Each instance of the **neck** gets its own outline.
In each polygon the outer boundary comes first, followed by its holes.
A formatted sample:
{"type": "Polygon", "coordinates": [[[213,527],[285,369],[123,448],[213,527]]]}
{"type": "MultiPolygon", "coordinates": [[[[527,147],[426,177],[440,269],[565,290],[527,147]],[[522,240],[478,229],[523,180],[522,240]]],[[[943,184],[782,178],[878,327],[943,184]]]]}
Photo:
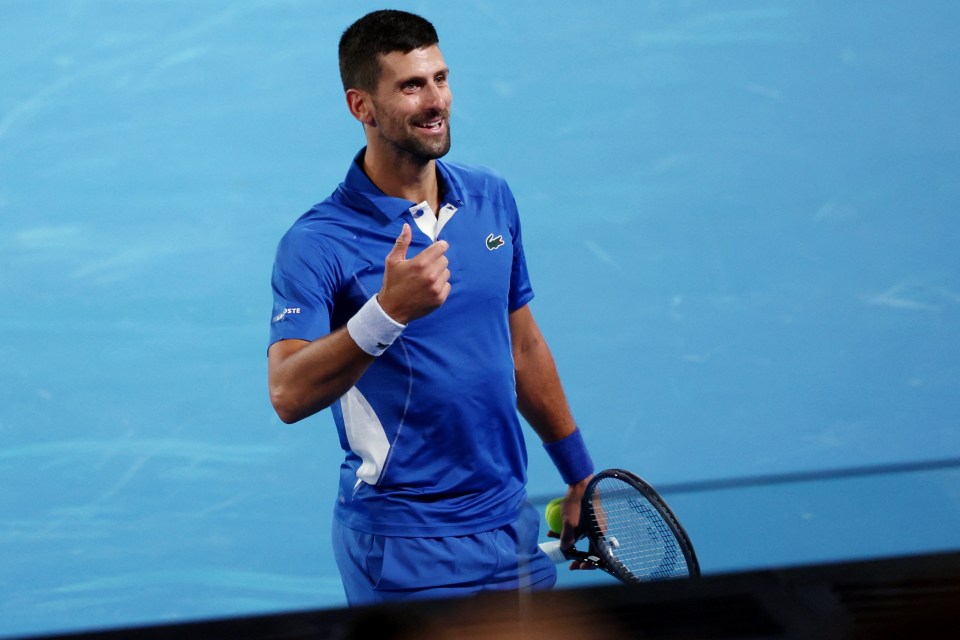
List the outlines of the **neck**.
{"type": "Polygon", "coordinates": [[[363,161],[364,171],[373,183],[387,195],[409,200],[415,203],[428,202],[434,211],[438,210],[440,197],[435,160],[421,161],[404,152],[390,153],[374,146],[368,145],[363,161]]]}

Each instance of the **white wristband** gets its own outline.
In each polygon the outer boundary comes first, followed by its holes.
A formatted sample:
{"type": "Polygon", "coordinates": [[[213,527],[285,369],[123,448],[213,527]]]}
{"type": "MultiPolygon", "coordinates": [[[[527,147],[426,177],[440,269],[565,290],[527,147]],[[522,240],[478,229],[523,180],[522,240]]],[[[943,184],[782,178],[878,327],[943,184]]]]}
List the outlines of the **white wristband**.
{"type": "Polygon", "coordinates": [[[347,323],[346,327],[350,336],[364,352],[374,356],[379,356],[398,338],[406,326],[397,322],[388,316],[379,304],[374,294],[347,323]]]}

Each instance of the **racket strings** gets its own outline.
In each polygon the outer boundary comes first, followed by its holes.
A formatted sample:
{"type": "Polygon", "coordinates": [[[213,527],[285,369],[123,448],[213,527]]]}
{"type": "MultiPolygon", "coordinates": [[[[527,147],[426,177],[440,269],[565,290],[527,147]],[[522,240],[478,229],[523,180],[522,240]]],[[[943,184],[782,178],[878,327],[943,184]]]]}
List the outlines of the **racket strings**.
{"type": "Polygon", "coordinates": [[[690,574],[686,559],[670,524],[648,498],[631,485],[615,478],[604,478],[597,486],[592,500],[593,524],[601,553],[606,562],[637,580],[663,579],[690,574]]]}

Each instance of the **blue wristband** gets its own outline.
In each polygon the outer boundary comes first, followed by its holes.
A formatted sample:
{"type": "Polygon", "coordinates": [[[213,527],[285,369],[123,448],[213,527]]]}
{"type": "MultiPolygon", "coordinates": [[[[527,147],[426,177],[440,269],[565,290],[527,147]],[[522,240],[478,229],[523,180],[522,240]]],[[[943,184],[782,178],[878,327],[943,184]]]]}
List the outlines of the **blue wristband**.
{"type": "Polygon", "coordinates": [[[576,429],[573,433],[560,440],[543,444],[544,448],[558,470],[564,482],[569,485],[576,484],[594,473],[594,466],[587,449],[580,430],[576,429]]]}

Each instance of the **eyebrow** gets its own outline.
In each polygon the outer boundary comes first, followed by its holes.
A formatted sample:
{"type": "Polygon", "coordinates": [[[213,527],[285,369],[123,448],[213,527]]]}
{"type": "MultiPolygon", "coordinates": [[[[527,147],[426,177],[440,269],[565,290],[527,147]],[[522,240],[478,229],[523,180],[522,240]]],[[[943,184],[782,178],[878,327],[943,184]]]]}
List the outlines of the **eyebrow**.
{"type": "Polygon", "coordinates": [[[425,75],[416,74],[408,76],[403,76],[397,79],[397,86],[403,86],[411,82],[420,82],[426,77],[435,77],[439,75],[449,76],[450,72],[448,67],[446,66],[431,74],[423,74],[425,75]]]}

